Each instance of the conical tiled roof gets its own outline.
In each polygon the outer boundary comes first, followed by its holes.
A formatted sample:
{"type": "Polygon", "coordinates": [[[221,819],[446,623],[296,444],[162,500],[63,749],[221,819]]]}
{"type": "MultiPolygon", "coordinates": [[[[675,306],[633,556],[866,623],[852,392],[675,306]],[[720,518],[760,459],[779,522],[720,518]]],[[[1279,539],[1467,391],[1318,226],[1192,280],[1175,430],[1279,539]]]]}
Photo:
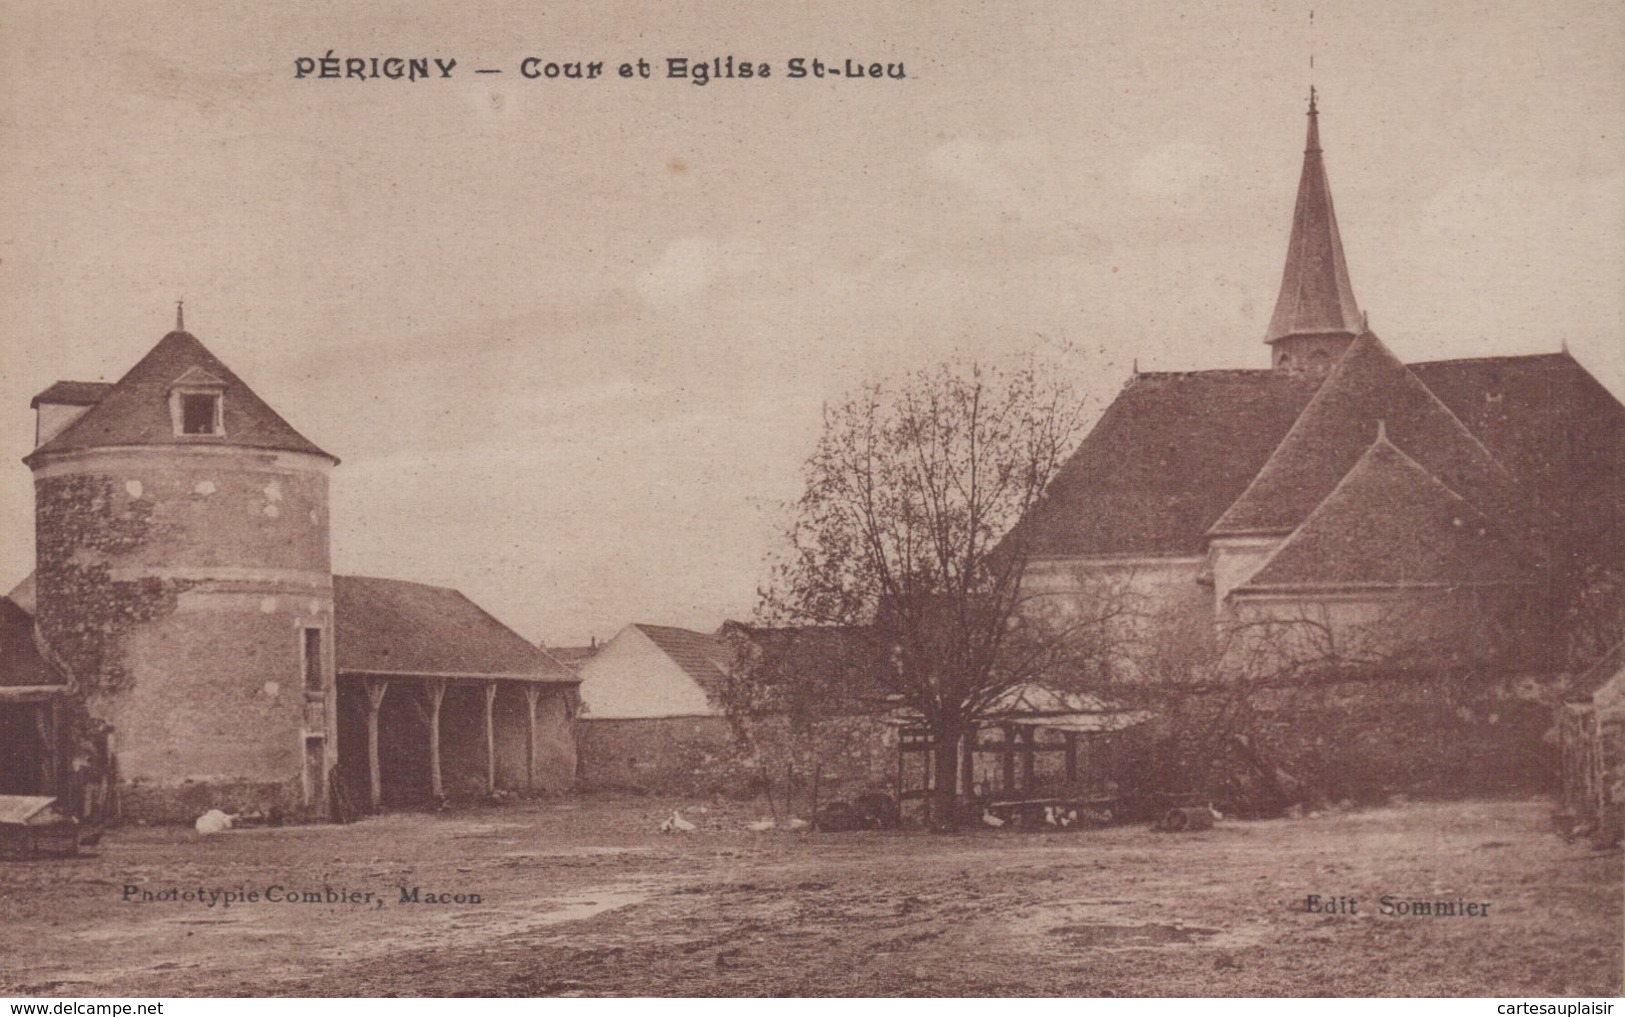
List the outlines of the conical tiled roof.
{"type": "Polygon", "coordinates": [[[79,418],[24,459],[31,464],[52,454],[92,448],[140,445],[216,445],[308,453],[337,460],[298,433],[189,332],[175,330],[167,335],[79,418]],[[175,383],[192,384],[202,380],[222,392],[222,436],[175,435],[168,394],[175,383]]]}
{"type": "Polygon", "coordinates": [[[1361,315],[1352,290],[1319,143],[1317,109],[1312,97],[1308,114],[1308,134],[1281,289],[1265,340],[1272,344],[1290,336],[1325,335],[1355,335],[1363,330],[1361,315]]]}
{"type": "Polygon", "coordinates": [[[1359,461],[1383,421],[1389,440],[1432,475],[1498,522],[1514,519],[1523,511],[1514,480],[1457,417],[1369,331],[1352,341],[1288,433],[1243,494],[1209,530],[1209,536],[1289,532],[1303,522],[1359,461]]]}
{"type": "Polygon", "coordinates": [[[1465,586],[1526,583],[1536,578],[1532,560],[1502,534],[1486,516],[1383,437],[1378,437],[1343,480],[1238,591],[1244,593],[1270,588],[1465,586]]]}

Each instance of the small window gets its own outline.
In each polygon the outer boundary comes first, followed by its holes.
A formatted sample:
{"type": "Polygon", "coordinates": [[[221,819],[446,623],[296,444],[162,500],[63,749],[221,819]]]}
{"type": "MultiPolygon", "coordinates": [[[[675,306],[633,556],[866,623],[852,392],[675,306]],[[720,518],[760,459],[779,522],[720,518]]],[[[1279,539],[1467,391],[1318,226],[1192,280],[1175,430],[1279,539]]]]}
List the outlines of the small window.
{"type": "Polygon", "coordinates": [[[203,392],[202,394],[182,394],[181,399],[182,433],[188,435],[210,435],[218,433],[218,415],[220,395],[203,392]]]}
{"type": "Polygon", "coordinates": [[[317,628],[304,628],[302,632],[303,668],[304,688],[309,691],[322,691],[323,685],[322,629],[317,628]]]}

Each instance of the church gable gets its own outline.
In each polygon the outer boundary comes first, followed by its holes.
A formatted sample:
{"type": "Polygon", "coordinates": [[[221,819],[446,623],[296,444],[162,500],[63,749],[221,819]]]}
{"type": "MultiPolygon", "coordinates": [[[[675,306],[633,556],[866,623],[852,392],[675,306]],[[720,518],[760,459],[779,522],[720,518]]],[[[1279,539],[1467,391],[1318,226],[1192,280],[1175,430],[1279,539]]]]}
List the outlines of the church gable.
{"type": "Polygon", "coordinates": [[[1378,437],[1348,474],[1249,580],[1235,590],[1239,595],[1285,589],[1297,591],[1351,589],[1504,585],[1532,582],[1534,573],[1529,557],[1497,530],[1487,517],[1383,437],[1378,437]]]}
{"type": "Polygon", "coordinates": [[[1428,472],[1494,518],[1504,520],[1517,516],[1515,481],[1441,401],[1371,333],[1358,337],[1349,347],[1252,483],[1211,529],[1210,536],[1291,532],[1327,497],[1365,452],[1381,421],[1391,442],[1416,460],[1428,472]]]}

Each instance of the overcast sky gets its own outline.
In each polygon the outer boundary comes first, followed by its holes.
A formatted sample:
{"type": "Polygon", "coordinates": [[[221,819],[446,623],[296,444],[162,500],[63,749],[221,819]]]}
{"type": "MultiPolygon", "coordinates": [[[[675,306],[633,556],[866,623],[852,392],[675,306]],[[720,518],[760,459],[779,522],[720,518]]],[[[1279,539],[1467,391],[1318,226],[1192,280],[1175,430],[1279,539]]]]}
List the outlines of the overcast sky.
{"type": "MultiPolygon", "coordinates": [[[[344,460],[332,479],[335,569],[456,586],[527,636],[560,645],[607,637],[630,620],[704,627],[747,614],[826,401],[868,378],[961,356],[1062,349],[1080,388],[1104,403],[1131,371],[1268,366],[1262,338],[1278,285],[1302,149],[1310,40],[1308,5],[1273,3],[468,3],[239,5],[166,3],[5,4],[0,15],[0,462],[0,591],[32,568],[31,397],[57,379],[116,380],[172,326],[174,299],[185,295],[188,327],[303,434],[344,460]],[[450,80],[296,80],[295,60],[333,56],[457,59],[450,80]],[[789,79],[794,57],[903,63],[903,81],[789,79]],[[696,84],[664,77],[667,56],[769,63],[770,78],[696,84]],[[598,81],[525,80],[523,58],[605,61],[598,81]],[[615,67],[642,57],[654,76],[622,81],[615,67]]],[[[1569,350],[1619,395],[1625,388],[1625,14],[1617,2],[1335,4],[1314,12],[1325,155],[1355,291],[1376,332],[1405,360],[1569,350]]]]}

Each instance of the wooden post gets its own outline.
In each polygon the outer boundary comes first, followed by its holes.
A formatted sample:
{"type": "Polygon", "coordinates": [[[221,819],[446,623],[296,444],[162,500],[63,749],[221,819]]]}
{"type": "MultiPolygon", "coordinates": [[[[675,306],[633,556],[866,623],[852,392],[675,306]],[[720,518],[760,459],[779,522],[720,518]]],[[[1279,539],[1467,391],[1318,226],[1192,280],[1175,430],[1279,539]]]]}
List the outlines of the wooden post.
{"type": "Polygon", "coordinates": [[[57,761],[61,748],[56,739],[56,701],[54,698],[36,704],[34,715],[37,739],[41,752],[38,775],[42,795],[61,796],[63,792],[58,785],[57,761]]]}
{"type": "Polygon", "coordinates": [[[538,742],[537,719],[537,706],[541,691],[540,687],[534,684],[526,684],[524,690],[527,702],[527,714],[528,718],[526,752],[526,792],[534,792],[538,742]]]}
{"type": "Polygon", "coordinates": [[[900,726],[896,728],[897,736],[897,762],[895,788],[896,788],[895,799],[898,803],[899,815],[901,816],[904,804],[904,768],[905,762],[904,739],[904,732],[906,728],[900,726]]]}
{"type": "Polygon", "coordinates": [[[932,826],[933,820],[934,789],[933,784],[933,759],[935,755],[935,742],[933,737],[927,737],[923,754],[923,814],[927,828],[932,826]]]}
{"type": "Polygon", "coordinates": [[[380,709],[389,685],[388,679],[365,679],[364,685],[368,700],[367,730],[370,801],[372,810],[376,812],[381,808],[382,800],[381,771],[379,748],[379,721],[380,709]]]}
{"type": "Polygon", "coordinates": [[[1074,731],[1067,731],[1064,735],[1066,744],[1065,751],[1065,765],[1066,781],[1069,786],[1077,784],[1078,775],[1078,734],[1074,731]]]}
{"type": "Polygon", "coordinates": [[[1029,726],[1025,729],[1023,741],[1022,766],[1022,774],[1024,790],[1030,793],[1036,784],[1035,759],[1036,727],[1029,726]]]}
{"type": "Polygon", "coordinates": [[[493,706],[498,687],[496,681],[488,681],[484,687],[484,727],[487,762],[486,789],[488,794],[493,794],[496,790],[496,769],[493,706]]]}
{"type": "Polygon", "coordinates": [[[962,753],[961,766],[962,777],[961,781],[962,789],[961,794],[967,800],[974,796],[974,779],[975,775],[974,758],[978,741],[979,729],[973,724],[964,736],[962,753]]]}
{"type": "Polygon", "coordinates": [[[432,797],[438,802],[444,798],[444,790],[441,765],[440,736],[440,712],[445,690],[445,681],[438,679],[429,679],[424,683],[429,702],[428,716],[430,777],[432,797]]]}
{"type": "Polygon", "coordinates": [[[1007,795],[1013,792],[1015,783],[1015,746],[1016,730],[1013,725],[1006,724],[1001,726],[1003,737],[1001,752],[1003,791],[1007,795]]]}

